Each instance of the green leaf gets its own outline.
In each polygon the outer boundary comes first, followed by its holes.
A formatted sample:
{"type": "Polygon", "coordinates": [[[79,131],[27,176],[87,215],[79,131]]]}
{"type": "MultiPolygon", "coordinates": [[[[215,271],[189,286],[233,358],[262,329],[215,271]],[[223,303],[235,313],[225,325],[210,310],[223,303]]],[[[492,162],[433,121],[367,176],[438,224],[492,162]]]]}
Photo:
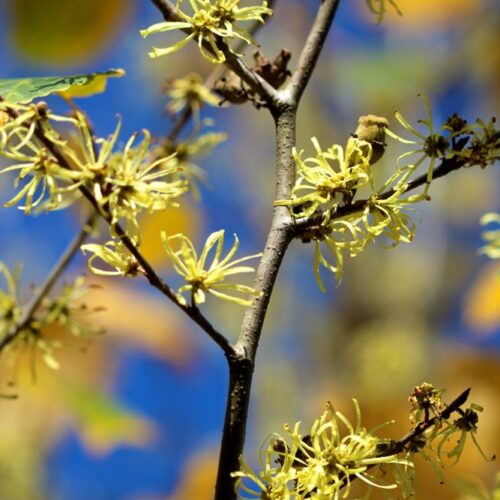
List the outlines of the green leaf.
{"type": "Polygon", "coordinates": [[[0,79],[0,96],[5,100],[12,103],[27,103],[38,97],[43,97],[57,92],[62,93],[67,97],[82,97],[104,92],[108,77],[122,77],[126,73],[121,69],[111,69],[105,72],[100,72],[88,74],[67,76],[42,77],[15,79],[0,79]]]}
{"type": "Polygon", "coordinates": [[[113,399],[105,392],[98,388],[79,385],[67,380],[62,384],[65,406],[70,411],[80,437],[89,450],[99,453],[104,453],[109,451],[120,444],[128,444],[136,446],[145,446],[154,436],[156,429],[153,423],[146,418],[128,409],[113,399]]]}

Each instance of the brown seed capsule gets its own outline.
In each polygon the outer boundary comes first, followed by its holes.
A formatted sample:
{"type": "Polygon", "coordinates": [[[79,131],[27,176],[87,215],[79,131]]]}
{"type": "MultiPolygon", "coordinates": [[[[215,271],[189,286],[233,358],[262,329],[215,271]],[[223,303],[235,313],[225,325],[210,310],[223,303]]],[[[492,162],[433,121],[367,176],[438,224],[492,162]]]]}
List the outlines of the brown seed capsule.
{"type": "Polygon", "coordinates": [[[358,121],[358,126],[353,136],[354,137],[370,143],[372,147],[372,154],[370,158],[370,164],[372,165],[380,159],[384,153],[385,147],[385,129],[389,127],[389,123],[386,118],[369,114],[371,115],[361,116],[358,121]]]}
{"type": "MultiPolygon", "coordinates": [[[[371,144],[371,155],[369,159],[370,166],[376,163],[382,156],[385,150],[385,130],[390,125],[386,118],[373,115],[367,115],[359,117],[358,126],[355,132],[349,140],[358,139],[365,141],[371,144]]],[[[363,158],[355,151],[349,158],[349,166],[352,167],[361,162],[368,154],[368,146],[361,146],[363,158]]],[[[351,204],[356,193],[356,189],[352,186],[346,186],[351,189],[342,195],[344,204],[351,204]]]]}

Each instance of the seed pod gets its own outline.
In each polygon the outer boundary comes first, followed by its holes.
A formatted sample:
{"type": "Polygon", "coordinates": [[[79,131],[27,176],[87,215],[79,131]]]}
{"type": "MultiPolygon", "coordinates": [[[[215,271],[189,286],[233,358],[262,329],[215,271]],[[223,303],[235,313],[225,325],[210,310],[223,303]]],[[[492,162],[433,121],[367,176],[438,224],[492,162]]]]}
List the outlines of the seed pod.
{"type": "Polygon", "coordinates": [[[385,129],[389,127],[389,123],[386,118],[369,114],[371,115],[361,116],[358,121],[358,126],[353,136],[354,137],[370,143],[372,147],[372,153],[370,159],[370,164],[372,165],[380,159],[384,153],[386,144],[385,143],[385,129]]]}

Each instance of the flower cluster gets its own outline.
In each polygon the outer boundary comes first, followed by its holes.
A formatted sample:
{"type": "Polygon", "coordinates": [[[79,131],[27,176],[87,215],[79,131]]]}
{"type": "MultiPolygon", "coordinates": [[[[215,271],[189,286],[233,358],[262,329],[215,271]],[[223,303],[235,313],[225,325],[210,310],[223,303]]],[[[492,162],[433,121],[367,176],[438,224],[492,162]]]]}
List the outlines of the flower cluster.
{"type": "Polygon", "coordinates": [[[46,366],[52,369],[59,369],[59,363],[55,357],[55,351],[63,346],[62,336],[56,331],[64,331],[85,342],[89,342],[91,336],[101,333],[101,330],[82,321],[83,317],[98,311],[98,308],[90,309],[80,300],[90,290],[85,284],[82,276],[76,278],[73,283],[65,284],[57,295],[53,297],[45,296],[36,310],[33,316],[25,326],[20,325],[22,309],[18,295],[17,286],[19,272],[12,274],[4,264],[0,262],[0,272],[3,276],[6,284],[6,290],[0,289],[0,340],[4,339],[17,328],[20,328],[9,343],[2,344],[2,357],[15,368],[18,364],[21,356],[27,354],[30,358],[32,375],[36,376],[35,363],[37,356],[41,357],[46,366]]]}
{"type": "Polygon", "coordinates": [[[408,454],[420,452],[433,467],[438,475],[443,478],[443,468],[455,465],[459,461],[469,434],[475,446],[486,461],[495,460],[494,456],[490,458],[486,457],[475,436],[479,419],[478,413],[483,411],[482,407],[474,403],[467,408],[463,409],[469,390],[465,391],[454,403],[447,405],[442,401],[443,390],[436,390],[433,385],[428,383],[424,383],[419,386],[415,387],[410,396],[409,401],[412,407],[410,417],[415,426],[425,428],[425,432],[418,435],[407,445],[408,454]],[[459,404],[454,404],[463,397],[459,404]],[[458,414],[458,418],[453,417],[458,414]]]}
{"type": "Polygon", "coordinates": [[[213,63],[223,63],[226,58],[220,47],[220,42],[235,39],[239,39],[249,44],[256,44],[249,32],[234,24],[238,22],[255,20],[264,23],[263,16],[272,14],[272,10],[267,7],[267,0],[262,0],[261,5],[243,7],[240,0],[189,0],[192,13],[187,13],[180,9],[185,0],[177,0],[176,7],[180,21],[167,21],[155,24],[140,32],[143,38],[155,33],[177,30],[181,30],[187,34],[186,38],[166,48],[153,48],[149,55],[154,58],[175,52],[194,39],[197,43],[203,57],[213,63]]]}
{"type": "Polygon", "coordinates": [[[337,144],[324,151],[314,137],[312,141],[316,151],[316,156],[302,160],[302,152],[293,151],[297,169],[297,180],[290,200],[279,200],[274,204],[289,207],[295,219],[309,219],[316,221],[301,234],[304,241],[313,240],[315,244],[314,263],[314,274],[320,290],[326,291],[320,275],[320,267],[324,267],[334,273],[339,284],[342,280],[344,257],[354,257],[360,253],[371,243],[382,236],[389,240],[392,246],[412,240],[415,226],[409,214],[410,205],[425,198],[425,194],[403,197],[407,187],[408,169],[399,169],[378,191],[374,187],[372,154],[374,150],[372,143],[351,136],[345,150],[337,144]],[[339,216],[339,209],[349,207],[357,189],[367,185],[371,192],[369,199],[359,210],[355,210],[339,216]],[[389,196],[381,194],[387,190],[391,190],[389,196]],[[321,221],[316,222],[318,215],[321,221]],[[328,252],[325,256],[323,248],[328,252]]]}
{"type": "MultiPolygon", "coordinates": [[[[476,165],[483,167],[493,164],[499,157],[500,132],[495,128],[495,119],[487,123],[480,120],[471,125],[456,114],[448,118],[438,130],[434,129],[430,105],[426,97],[421,95],[427,116],[419,122],[429,129],[427,133],[420,132],[407,121],[401,113],[396,113],[396,120],[414,137],[410,139],[401,137],[389,129],[385,119],[369,115],[370,122],[380,126],[373,130],[385,138],[385,134],[413,148],[398,157],[395,171],[379,188],[375,188],[372,169],[373,165],[383,152],[385,143],[371,140],[371,129],[350,138],[345,149],[337,144],[323,151],[316,139],[312,139],[316,153],[314,157],[302,159],[302,151],[293,150],[297,173],[297,180],[289,200],[278,200],[274,204],[289,207],[293,216],[299,223],[298,235],[304,242],[315,241],[314,271],[316,280],[321,290],[325,290],[320,274],[320,268],[324,267],[334,273],[339,284],[342,278],[344,258],[357,256],[371,243],[382,237],[393,247],[401,243],[412,242],[416,226],[411,216],[413,204],[430,199],[428,191],[434,175],[442,175],[456,169],[476,165]],[[358,189],[364,186],[368,187],[369,193],[366,199],[353,202],[358,189]],[[413,195],[408,195],[406,191],[422,185],[422,190],[413,195]],[[417,177],[420,167],[425,168],[424,175],[417,177]]],[[[492,242],[487,251],[495,254],[495,237],[491,234],[492,242]]]]}
{"type": "Polygon", "coordinates": [[[79,194],[78,189],[84,187],[93,194],[102,212],[110,215],[112,224],[125,219],[129,233],[138,235],[137,217],[144,210],[151,212],[162,210],[175,204],[175,199],[188,191],[188,181],[178,178],[179,169],[177,164],[171,162],[173,155],[152,158],[150,133],[144,130],[142,142],[135,147],[137,134],[132,135],[120,152],[114,152],[122,125],[119,121],[114,133],[108,138],[93,138],[86,116],[79,112],[71,118],[54,115],[43,103],[27,105],[12,105],[1,101],[0,106],[12,117],[0,129],[0,154],[14,163],[0,171],[0,173],[19,171],[13,185],[25,182],[18,192],[6,205],[11,206],[25,199],[25,203],[20,208],[29,214],[33,208],[51,210],[63,208],[75,201],[79,194]],[[64,139],[52,125],[53,121],[65,123],[69,127],[68,138],[64,139]]]}
{"type": "Polygon", "coordinates": [[[0,174],[8,172],[17,172],[17,176],[14,182],[16,188],[23,183],[16,195],[4,204],[8,207],[17,205],[29,215],[35,207],[51,210],[60,208],[68,197],[77,191],[84,181],[85,172],[69,170],[62,165],[50,149],[51,144],[63,145],[64,141],[50,125],[49,121],[72,123],[72,119],[53,114],[43,103],[24,105],[18,104],[12,105],[4,101],[0,101],[0,110],[7,118],[0,126],[0,155],[13,163],[0,171],[0,174]],[[43,143],[36,134],[37,130],[43,132],[47,142],[43,143]]]}
{"type": "Polygon", "coordinates": [[[293,426],[285,425],[286,437],[274,434],[260,452],[261,470],[258,474],[242,461],[240,470],[231,475],[236,478],[239,491],[257,498],[269,500],[296,499],[337,500],[351,496],[369,498],[374,488],[390,490],[398,489],[402,499],[414,496],[414,456],[420,453],[434,468],[442,480],[447,459],[452,459],[452,466],[460,458],[467,436],[471,435],[474,443],[484,458],[489,461],[479,446],[475,437],[477,429],[479,405],[471,404],[469,408],[464,408],[470,389],[465,391],[447,406],[441,399],[442,390],[436,390],[431,384],[425,383],[414,388],[409,399],[412,406],[411,415],[413,429],[399,441],[381,438],[361,426],[361,414],[358,402],[354,400],[356,418],[354,425],[341,413],[336,411],[329,402],[326,411],[314,422],[309,433],[304,435],[299,432],[300,422],[293,426]],[[353,481],[366,487],[366,492],[354,490],[353,481]],[[452,442],[451,449],[446,448],[452,442]]]}
{"type": "Polygon", "coordinates": [[[277,200],[274,205],[291,207],[295,218],[310,217],[319,209],[324,207],[324,217],[322,225],[327,225],[336,206],[336,194],[349,194],[354,190],[372,181],[370,162],[372,147],[369,142],[352,138],[348,142],[345,152],[341,146],[335,144],[325,151],[322,150],[316,138],[312,138],[311,141],[316,151],[316,156],[302,160],[303,151],[298,152],[294,147],[292,152],[296,164],[297,174],[297,181],[292,192],[291,200],[277,200]]]}
{"type": "Polygon", "coordinates": [[[178,289],[178,298],[183,305],[188,303],[182,295],[186,292],[190,294],[192,304],[201,304],[205,302],[207,292],[217,297],[235,303],[246,306],[250,305],[256,297],[261,296],[258,291],[246,285],[225,282],[226,278],[238,274],[253,272],[255,268],[239,264],[258,257],[262,254],[257,254],[233,260],[239,245],[239,240],[234,234],[235,242],[226,255],[222,258],[222,251],[224,243],[224,229],[210,234],[199,257],[191,241],[183,234],[168,236],[163,232],[161,236],[165,250],[173,264],[175,271],[183,277],[186,283],[178,289]],[[214,249],[214,253],[209,264],[209,255],[214,249]],[[173,243],[177,243],[178,249],[173,248],[173,243]]]}
{"type": "Polygon", "coordinates": [[[194,114],[195,122],[199,124],[199,116],[201,107],[205,104],[213,106],[218,106],[221,100],[220,98],[210,92],[210,90],[204,85],[202,77],[198,74],[192,73],[183,78],[170,80],[167,83],[164,88],[164,92],[170,99],[165,111],[170,115],[175,114],[187,109],[191,110],[194,114]]]}
{"type": "Polygon", "coordinates": [[[412,483],[403,479],[413,465],[411,461],[399,458],[396,454],[381,455],[381,450],[387,449],[389,442],[376,436],[361,426],[361,414],[358,402],[354,400],[356,419],[354,426],[342,413],[336,411],[329,402],[326,410],[313,424],[309,433],[303,436],[299,431],[300,423],[296,423],[293,427],[285,424],[286,438],[278,435],[271,437],[266,450],[261,452],[262,471],[257,474],[242,462],[240,471],[233,473],[233,477],[237,477],[240,490],[262,499],[277,499],[294,498],[329,499],[334,500],[348,497],[351,487],[351,482],[355,479],[362,481],[369,488],[395,489],[399,487],[404,498],[412,483]],[[389,483],[385,477],[384,482],[376,477],[377,468],[382,466],[392,471],[393,478],[389,483]],[[247,483],[253,482],[253,488],[247,483]]]}

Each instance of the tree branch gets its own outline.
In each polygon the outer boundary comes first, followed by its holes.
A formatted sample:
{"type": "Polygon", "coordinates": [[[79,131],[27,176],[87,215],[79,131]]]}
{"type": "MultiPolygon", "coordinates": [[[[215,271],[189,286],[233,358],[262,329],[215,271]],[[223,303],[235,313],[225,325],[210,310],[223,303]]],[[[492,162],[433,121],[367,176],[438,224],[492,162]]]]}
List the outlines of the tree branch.
{"type": "MultiPolygon", "coordinates": [[[[434,417],[423,421],[419,423],[403,437],[396,441],[391,441],[385,449],[376,456],[379,457],[385,457],[398,454],[407,450],[407,446],[413,443],[418,444],[418,438],[424,434],[428,429],[442,421],[449,419],[453,413],[463,411],[461,407],[465,404],[469,396],[471,389],[469,388],[465,390],[442,411],[434,417]]],[[[343,488],[360,477],[359,475],[353,474],[348,477],[343,477],[343,488]]],[[[367,471],[376,466],[376,463],[367,467],[367,471]]]]}
{"type": "MultiPolygon", "coordinates": [[[[256,273],[255,286],[262,294],[244,314],[239,337],[235,347],[236,355],[228,358],[230,374],[229,388],[216,487],[216,500],[231,500],[236,498],[234,481],[229,474],[240,469],[239,460],[244,446],[246,425],[255,359],[261,333],[271,296],[283,258],[294,233],[290,231],[291,217],[289,211],[284,207],[274,207],[274,214],[264,251],[256,273]]],[[[295,177],[295,166],[292,154],[292,148],[295,143],[295,109],[288,109],[275,117],[277,141],[275,200],[290,196],[295,177]]]]}
{"type": "MultiPolygon", "coordinates": [[[[186,314],[208,334],[224,352],[228,356],[234,353],[234,349],[225,336],[216,330],[204,315],[200,312],[198,308],[182,304],[178,299],[173,289],[168,286],[159,276],[131,239],[123,229],[119,223],[113,223],[112,219],[112,215],[101,207],[89,189],[82,185],[79,189],[95,210],[109,225],[127,249],[135,258],[142,269],[143,273],[151,285],[157,289],[186,314]]],[[[71,170],[71,165],[53,142],[50,141],[45,135],[42,128],[37,124],[35,131],[36,137],[43,143],[58,162],[63,167],[71,170]]]]}
{"type": "Polygon", "coordinates": [[[290,95],[292,102],[296,104],[299,102],[313,72],[323,46],[336,13],[340,0],[321,0],[321,4],[318,10],[316,17],[298,61],[297,66],[287,89],[290,95]]]}
{"type": "Polygon", "coordinates": [[[449,419],[453,413],[459,411],[466,402],[470,394],[471,388],[469,388],[464,391],[441,412],[436,416],[430,419],[425,420],[421,422],[414,428],[399,440],[393,442],[389,448],[378,456],[386,456],[401,453],[407,445],[426,432],[431,427],[440,421],[449,419]]]}
{"type": "Polygon", "coordinates": [[[25,309],[20,320],[0,341],[0,352],[16,338],[24,329],[28,327],[36,311],[44,298],[52,289],[55,284],[80,248],[94,226],[97,215],[93,212],[84,223],[83,227],[71,242],[49,273],[41,287],[38,289],[30,302],[25,309]]]}

